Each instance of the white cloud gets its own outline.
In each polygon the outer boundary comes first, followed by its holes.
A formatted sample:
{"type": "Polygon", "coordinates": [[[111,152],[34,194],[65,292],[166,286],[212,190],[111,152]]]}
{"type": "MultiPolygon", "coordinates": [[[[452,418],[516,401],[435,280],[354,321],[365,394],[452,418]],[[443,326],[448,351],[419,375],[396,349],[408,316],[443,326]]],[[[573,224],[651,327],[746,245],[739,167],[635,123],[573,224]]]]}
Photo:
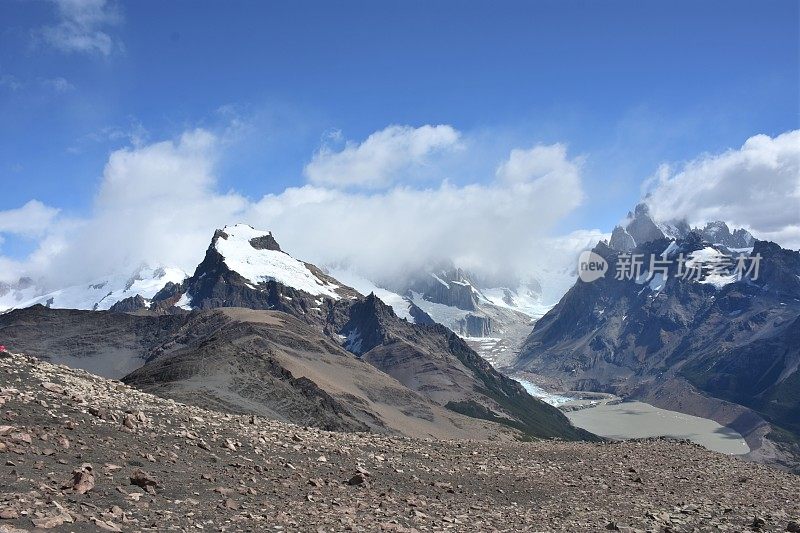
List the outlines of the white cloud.
{"type": "Polygon", "coordinates": [[[0,234],[7,233],[28,237],[36,237],[42,235],[51,228],[53,221],[60,210],[47,206],[38,200],[32,200],[19,208],[0,211],[0,234]]]}
{"type": "Polygon", "coordinates": [[[382,191],[356,192],[310,184],[251,201],[237,194],[218,192],[215,165],[222,140],[205,130],[193,130],[175,140],[136,146],[112,152],[106,165],[91,216],[82,220],[58,218],[25,265],[25,272],[54,286],[81,282],[146,261],[175,265],[190,271],[201,261],[214,229],[237,221],[273,231],[281,245],[297,257],[321,264],[352,265],[368,277],[387,279],[447,258],[489,274],[529,273],[548,254],[542,246],[556,224],[582,202],[580,161],[568,158],[564,147],[537,147],[545,161],[529,161],[540,171],[511,180],[496,178],[487,182],[457,186],[444,180],[432,188],[397,186],[382,191]]]}
{"type": "MultiPolygon", "coordinates": [[[[284,249],[298,257],[318,264],[351,267],[373,280],[389,280],[447,258],[487,276],[524,276],[542,269],[553,271],[571,263],[564,260],[606,236],[596,230],[555,236],[565,218],[584,200],[581,176],[582,157],[570,156],[562,144],[512,150],[496,167],[494,178],[459,186],[442,178],[433,186],[424,186],[405,175],[414,169],[396,170],[393,179],[404,183],[377,190],[352,190],[310,183],[256,200],[219,190],[216,164],[225,139],[199,128],[170,141],[136,145],[110,153],[90,215],[80,219],[70,219],[35,200],[20,208],[0,213],[0,232],[31,236],[40,240],[37,250],[23,261],[0,257],[2,271],[45,279],[52,287],[81,282],[145,262],[175,265],[190,271],[201,261],[214,229],[237,221],[273,231],[284,249]]],[[[740,149],[696,159],[675,172],[663,168],[649,199],[658,218],[688,217],[692,222],[721,218],[735,225],[746,225],[762,237],[773,237],[782,244],[798,241],[798,131],[775,137],[756,136],[740,149]]],[[[464,137],[453,129],[456,139],[464,137]]]]}
{"type": "MultiPolygon", "coordinates": [[[[460,133],[448,125],[427,125],[417,128],[393,125],[372,134],[362,143],[348,141],[342,149],[338,151],[326,144],[314,155],[312,160],[305,168],[305,174],[312,184],[341,188],[354,187],[378,188],[387,186],[395,182],[402,173],[406,174],[427,164],[432,156],[439,152],[456,149],[459,145],[460,133]]],[[[333,132],[328,137],[334,141],[341,138],[341,132],[333,132]]]]}
{"type": "MultiPolygon", "coordinates": [[[[62,77],[57,77],[53,78],[38,78],[35,83],[40,87],[58,93],[64,93],[75,89],[75,86],[66,79],[62,77]]],[[[0,88],[4,87],[14,92],[23,89],[29,89],[33,84],[30,80],[24,81],[13,75],[0,73],[0,88]]]]}
{"type": "MultiPolygon", "coordinates": [[[[91,271],[93,277],[145,262],[175,264],[191,270],[208,246],[212,230],[236,219],[247,207],[247,201],[236,193],[217,193],[214,171],[218,138],[204,130],[194,130],[185,133],[175,141],[166,141],[112,152],[103,172],[103,179],[95,199],[93,215],[87,220],[75,221],[75,227],[67,234],[59,235],[65,247],[55,250],[57,255],[52,261],[60,265],[57,276],[68,282],[91,271]]],[[[48,278],[54,278],[53,274],[45,272],[48,278]]]]}
{"type": "Polygon", "coordinates": [[[508,159],[497,168],[496,175],[498,179],[513,183],[522,182],[552,176],[558,179],[561,175],[574,172],[574,162],[567,159],[567,150],[565,145],[559,143],[551,145],[540,145],[527,149],[512,149],[508,159]]]}
{"type": "Polygon", "coordinates": [[[106,0],[51,0],[56,4],[59,20],[56,24],[45,26],[36,31],[35,35],[44,42],[64,52],[71,52],[95,54],[109,56],[118,44],[107,31],[109,27],[119,24],[121,20],[121,16],[115,4],[106,0]]]}
{"type": "Polygon", "coordinates": [[[800,249],[800,130],[794,130],[772,138],[766,135],[757,135],[748,139],[741,148],[714,155],[704,155],[685,164],[677,171],[663,165],[648,186],[650,190],[648,201],[655,218],[663,220],[685,218],[694,225],[714,220],[722,220],[736,227],[746,227],[758,238],[773,240],[784,246],[800,249]]]}

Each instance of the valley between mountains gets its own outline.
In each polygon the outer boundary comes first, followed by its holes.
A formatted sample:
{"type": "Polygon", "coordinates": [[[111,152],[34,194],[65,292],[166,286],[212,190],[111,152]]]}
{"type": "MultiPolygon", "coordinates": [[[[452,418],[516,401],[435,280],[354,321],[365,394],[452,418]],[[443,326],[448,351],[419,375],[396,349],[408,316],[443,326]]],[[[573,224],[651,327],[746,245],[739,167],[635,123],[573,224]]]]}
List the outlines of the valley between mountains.
{"type": "Polygon", "coordinates": [[[380,285],[343,270],[319,267],[287,255],[271,233],[240,224],[216,230],[202,261],[190,276],[172,267],[139,267],[132,277],[113,276],[81,286],[41,294],[28,280],[1,289],[0,339],[7,347],[0,384],[4,410],[0,452],[7,457],[4,532],[52,524],[72,530],[268,529],[457,530],[669,531],[720,530],[781,530],[796,526],[798,477],[779,470],[800,471],[797,381],[800,350],[800,254],[716,223],[701,229],[654,221],[641,205],[613,235],[592,250],[609,264],[611,275],[592,283],[573,281],[568,270],[523,280],[482,277],[447,263],[380,285]],[[594,406],[600,392],[715,421],[742,434],[750,450],[745,459],[714,453],[690,443],[658,439],[611,442],[574,425],[563,411],[594,406]],[[759,255],[765,263],[759,280],[740,280],[703,268],[689,281],[670,276],[677,256],[731,261],[759,255]],[[646,270],[628,281],[612,277],[621,253],[656,254],[669,265],[660,279],[646,270]],[[91,477],[94,488],[84,492],[59,481],[73,470],[76,485],[91,477]],[[542,294],[564,286],[561,300],[548,305],[542,294]],[[146,492],[131,497],[127,471],[132,483],[146,492]]]}

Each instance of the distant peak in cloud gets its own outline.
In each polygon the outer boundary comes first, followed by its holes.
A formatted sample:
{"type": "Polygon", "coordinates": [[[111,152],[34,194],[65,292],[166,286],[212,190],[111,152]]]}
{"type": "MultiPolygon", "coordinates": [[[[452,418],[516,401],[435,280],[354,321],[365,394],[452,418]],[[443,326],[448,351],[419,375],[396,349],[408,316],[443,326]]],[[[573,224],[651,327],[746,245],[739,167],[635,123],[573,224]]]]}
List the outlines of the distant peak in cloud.
{"type": "MultiPolygon", "coordinates": [[[[388,186],[396,182],[401,173],[426,165],[436,153],[458,148],[461,134],[450,125],[426,125],[416,128],[405,126],[393,125],[372,134],[362,142],[347,141],[340,151],[325,143],[314,155],[311,161],[305,168],[305,175],[312,184],[344,188],[351,187],[378,188],[388,186]]],[[[335,130],[327,135],[326,140],[339,141],[342,137],[341,131],[335,130]]]]}
{"type": "Polygon", "coordinates": [[[121,23],[122,17],[118,6],[115,2],[107,0],[51,0],[56,6],[59,19],[55,24],[43,26],[34,32],[35,37],[45,43],[63,52],[97,54],[108,57],[113,51],[115,47],[120,46],[108,32],[109,28],[121,23]]]}
{"type": "Polygon", "coordinates": [[[646,185],[646,200],[655,219],[663,221],[685,219],[692,225],[702,225],[710,221],[724,221],[734,227],[746,227],[758,238],[771,240],[792,248],[800,248],[800,130],[793,130],[774,137],[761,134],[751,137],[738,149],[732,149],[719,154],[707,154],[698,157],[675,169],[663,164],[656,174],[646,185]]]}

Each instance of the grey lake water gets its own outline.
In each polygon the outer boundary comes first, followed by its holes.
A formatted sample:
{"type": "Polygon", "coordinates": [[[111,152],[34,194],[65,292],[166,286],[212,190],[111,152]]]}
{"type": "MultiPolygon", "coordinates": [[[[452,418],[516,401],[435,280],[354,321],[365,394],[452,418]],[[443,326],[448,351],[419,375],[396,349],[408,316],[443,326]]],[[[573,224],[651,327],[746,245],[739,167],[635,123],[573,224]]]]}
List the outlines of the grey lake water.
{"type": "Polygon", "coordinates": [[[528,393],[554,406],[596,403],[595,407],[589,407],[564,413],[574,425],[601,436],[613,439],[645,438],[663,436],[690,440],[710,450],[728,454],[746,454],[751,450],[741,435],[734,430],[721,425],[712,420],[663,409],[639,401],[627,401],[615,404],[609,404],[605,401],[589,402],[576,402],[574,398],[564,395],[550,393],[530,381],[518,379],[528,393]]]}
{"type": "Polygon", "coordinates": [[[589,408],[565,413],[575,426],[585,429],[598,435],[614,439],[640,438],[660,436],[688,439],[710,450],[728,454],[746,454],[751,450],[739,433],[712,420],[663,409],[642,402],[628,401],[618,404],[604,404],[589,408]]]}

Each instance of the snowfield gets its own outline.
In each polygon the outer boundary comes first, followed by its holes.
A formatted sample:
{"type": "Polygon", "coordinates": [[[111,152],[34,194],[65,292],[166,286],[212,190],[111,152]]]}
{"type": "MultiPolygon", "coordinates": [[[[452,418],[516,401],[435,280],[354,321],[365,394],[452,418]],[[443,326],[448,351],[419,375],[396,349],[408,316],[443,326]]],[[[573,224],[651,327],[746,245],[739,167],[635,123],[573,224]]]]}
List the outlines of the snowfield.
{"type": "Polygon", "coordinates": [[[406,320],[414,324],[414,320],[410,313],[411,304],[408,300],[399,294],[377,286],[376,284],[353,271],[348,269],[328,268],[328,274],[344,284],[354,289],[364,296],[373,293],[382,301],[391,307],[397,316],[406,320]]]}
{"type": "Polygon", "coordinates": [[[152,268],[148,266],[140,266],[129,275],[115,274],[94,280],[84,284],[73,286],[36,296],[30,295],[30,299],[13,301],[7,299],[0,303],[4,304],[6,308],[23,308],[38,304],[48,306],[52,308],[94,310],[109,310],[115,303],[138,294],[148,301],[169,282],[180,283],[188,276],[183,270],[173,267],[162,267],[152,268]]]}
{"type": "Polygon", "coordinates": [[[228,268],[236,272],[256,286],[271,280],[315,296],[323,296],[334,299],[341,298],[335,291],[339,286],[327,283],[319,278],[302,262],[283,252],[271,250],[262,250],[254,248],[250,243],[252,239],[271,235],[270,232],[257,230],[248,225],[239,224],[232,226],[226,226],[223,230],[229,237],[216,239],[215,248],[223,257],[228,268]]]}

